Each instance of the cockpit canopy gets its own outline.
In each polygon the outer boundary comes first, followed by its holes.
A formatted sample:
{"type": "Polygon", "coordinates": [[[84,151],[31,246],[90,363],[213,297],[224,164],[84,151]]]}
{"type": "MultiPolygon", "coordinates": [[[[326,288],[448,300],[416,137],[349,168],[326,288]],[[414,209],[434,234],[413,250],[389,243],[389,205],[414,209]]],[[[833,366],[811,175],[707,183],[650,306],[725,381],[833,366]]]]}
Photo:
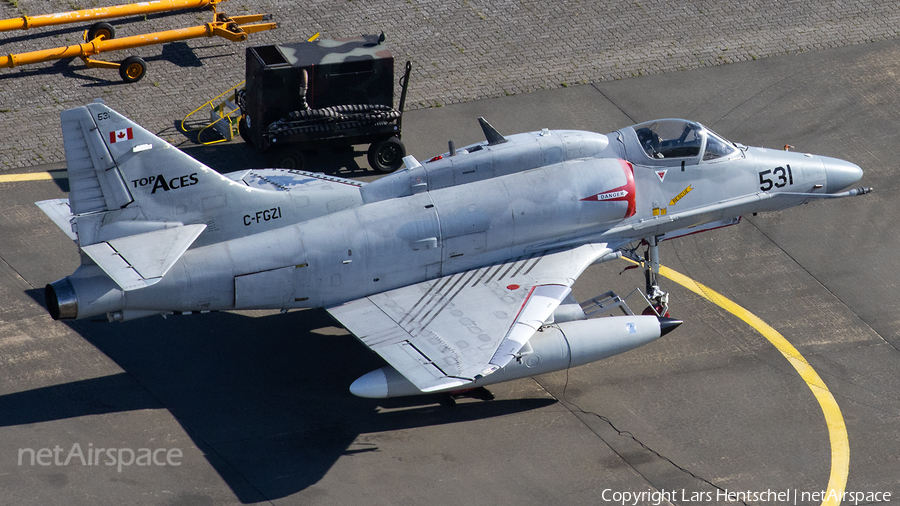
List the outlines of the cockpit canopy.
{"type": "Polygon", "coordinates": [[[702,161],[709,161],[728,158],[739,153],[735,145],[698,123],[680,119],[662,119],[639,124],[632,127],[638,143],[644,154],[649,159],[644,163],[668,165],[674,158],[679,161],[689,158],[696,158],[703,154],[702,161]]]}

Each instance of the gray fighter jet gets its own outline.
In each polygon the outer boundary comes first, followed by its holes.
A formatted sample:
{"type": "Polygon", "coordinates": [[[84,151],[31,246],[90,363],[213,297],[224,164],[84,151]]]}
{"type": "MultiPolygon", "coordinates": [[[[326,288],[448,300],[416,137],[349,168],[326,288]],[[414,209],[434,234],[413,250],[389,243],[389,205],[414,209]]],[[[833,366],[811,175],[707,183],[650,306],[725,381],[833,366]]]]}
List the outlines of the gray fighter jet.
{"type": "Polygon", "coordinates": [[[486,141],[447,152],[422,164],[408,156],[403,169],[369,184],[308,172],[268,169],[218,174],[99,102],[62,112],[61,117],[70,189],[69,199],[36,203],[77,243],[82,264],[73,274],[46,286],[47,306],[54,319],[72,319],[106,315],[111,322],[148,316],[239,309],[323,308],[390,365],[358,378],[349,388],[356,396],[387,397],[462,390],[589,363],[652,342],[682,322],[666,317],[668,298],[657,282],[659,241],[736,223],[743,214],[784,209],[816,199],[860,195],[871,189],[841,190],[862,178],[862,170],[850,162],[808,154],[747,147],[730,142],[698,123],[670,118],[627,127],[607,135],[581,131],[551,130],[503,136],[480,118],[486,141]],[[645,270],[646,295],[653,314],[590,317],[600,299],[578,304],[569,291],[586,267],[625,255],[639,261],[645,270]]]}

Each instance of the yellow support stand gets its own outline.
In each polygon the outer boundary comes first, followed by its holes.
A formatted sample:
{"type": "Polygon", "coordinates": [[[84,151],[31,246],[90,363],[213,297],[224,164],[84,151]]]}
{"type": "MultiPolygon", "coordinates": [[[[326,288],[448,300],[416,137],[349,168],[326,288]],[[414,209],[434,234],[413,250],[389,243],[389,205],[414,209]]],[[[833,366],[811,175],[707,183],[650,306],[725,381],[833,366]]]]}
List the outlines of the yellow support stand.
{"type": "MultiPolygon", "coordinates": [[[[242,81],[189,113],[182,119],[179,126],[183,133],[197,132],[197,141],[204,146],[232,140],[235,134],[239,134],[239,122],[242,116],[240,108],[237,104],[237,89],[247,81],[242,81]],[[210,123],[198,128],[187,128],[185,124],[189,118],[207,107],[210,107],[210,123]],[[209,141],[202,141],[201,137],[205,131],[212,128],[220,134],[222,138],[209,141]],[[226,100],[214,106],[214,102],[234,91],[235,93],[233,100],[226,100]]],[[[306,40],[310,42],[316,40],[320,35],[319,31],[306,40]]]]}
{"type": "Polygon", "coordinates": [[[232,140],[238,131],[238,125],[241,115],[241,110],[236,104],[236,95],[234,100],[226,100],[217,105],[213,105],[215,101],[237,89],[246,82],[241,80],[241,82],[215,97],[189,113],[181,120],[180,125],[181,130],[186,133],[191,132],[197,132],[197,141],[204,145],[209,145],[232,140]],[[210,118],[211,122],[201,127],[188,129],[184,125],[191,116],[205,108],[210,106],[210,118]],[[212,128],[220,134],[223,138],[205,142],[200,139],[204,132],[212,128]]]}

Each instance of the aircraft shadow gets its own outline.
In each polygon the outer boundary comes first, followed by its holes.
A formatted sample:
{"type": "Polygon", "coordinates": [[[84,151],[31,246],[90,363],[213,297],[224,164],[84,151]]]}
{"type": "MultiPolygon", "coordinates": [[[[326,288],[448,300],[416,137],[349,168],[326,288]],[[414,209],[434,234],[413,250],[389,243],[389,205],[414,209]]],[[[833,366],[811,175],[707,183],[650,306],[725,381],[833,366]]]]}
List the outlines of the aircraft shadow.
{"type": "MultiPolygon", "coordinates": [[[[355,442],[361,434],[454,423],[493,417],[545,407],[556,401],[545,399],[505,400],[463,403],[450,409],[436,405],[436,396],[383,401],[355,398],[347,389],[355,378],[384,364],[350,335],[334,335],[334,323],[323,309],[255,317],[228,313],[148,318],[119,324],[78,321],[70,326],[124,369],[122,373],[0,396],[0,426],[11,426],[123,411],[164,408],[169,410],[243,504],[290,496],[318,482],[341,456],[379,450],[377,446],[355,442]]],[[[42,304],[42,296],[32,290],[30,295],[42,304]]]]}

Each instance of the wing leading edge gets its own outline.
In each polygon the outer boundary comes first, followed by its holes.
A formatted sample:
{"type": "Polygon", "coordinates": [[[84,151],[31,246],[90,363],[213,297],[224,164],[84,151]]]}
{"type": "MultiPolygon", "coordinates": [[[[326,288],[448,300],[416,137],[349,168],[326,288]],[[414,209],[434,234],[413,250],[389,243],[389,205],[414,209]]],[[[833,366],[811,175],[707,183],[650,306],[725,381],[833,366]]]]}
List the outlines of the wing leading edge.
{"type": "Polygon", "coordinates": [[[510,362],[571,291],[571,286],[586,267],[613,251],[604,244],[589,244],[561,251],[540,253],[391,290],[328,308],[328,312],[367,346],[378,354],[424,393],[459,387],[498,370],[510,362]]]}

